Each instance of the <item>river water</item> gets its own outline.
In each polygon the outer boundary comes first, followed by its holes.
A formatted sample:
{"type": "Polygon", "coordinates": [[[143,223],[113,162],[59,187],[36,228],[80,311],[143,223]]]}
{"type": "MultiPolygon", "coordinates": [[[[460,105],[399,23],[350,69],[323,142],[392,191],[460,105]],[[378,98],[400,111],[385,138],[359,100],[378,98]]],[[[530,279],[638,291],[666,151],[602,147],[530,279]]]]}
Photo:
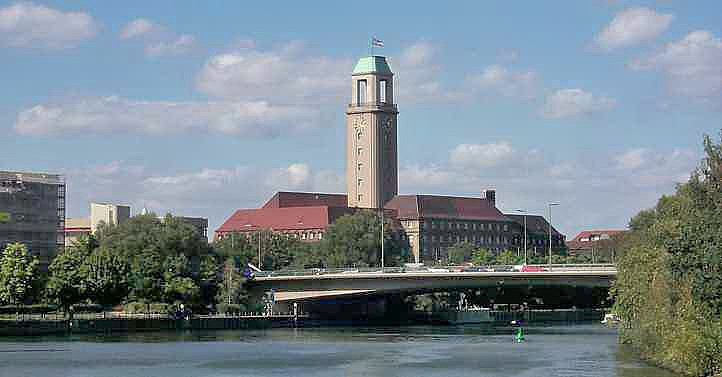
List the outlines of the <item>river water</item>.
{"type": "Polygon", "coordinates": [[[668,377],[677,375],[639,362],[629,350],[617,344],[616,331],[597,325],[534,327],[527,328],[526,343],[513,343],[513,328],[496,328],[469,325],[456,327],[377,327],[284,329],[132,334],[105,336],[76,335],[64,337],[22,338],[0,338],[0,376],[52,376],[95,377],[118,376],[128,377],[243,376],[425,376],[585,376],[668,377]]]}

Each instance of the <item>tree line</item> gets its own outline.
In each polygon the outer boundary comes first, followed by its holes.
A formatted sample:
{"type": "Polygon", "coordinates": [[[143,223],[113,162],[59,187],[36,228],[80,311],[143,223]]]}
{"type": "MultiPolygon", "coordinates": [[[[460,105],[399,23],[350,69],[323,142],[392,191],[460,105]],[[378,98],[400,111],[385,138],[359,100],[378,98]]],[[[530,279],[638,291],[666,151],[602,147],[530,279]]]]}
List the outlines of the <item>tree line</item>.
{"type": "Polygon", "coordinates": [[[660,198],[655,207],[640,212],[630,220],[630,231],[625,237],[618,265],[618,275],[610,293],[615,301],[614,310],[621,320],[620,341],[633,345],[644,357],[656,363],[689,375],[699,376],[722,374],[722,147],[705,136],[704,143],[705,157],[686,183],[678,185],[674,194],[660,198]]]}
{"type": "MultiPolygon", "coordinates": [[[[67,313],[72,313],[74,307],[84,304],[95,304],[107,309],[120,304],[147,309],[163,304],[170,305],[182,303],[200,312],[216,310],[219,304],[238,310],[252,310],[244,288],[245,277],[242,273],[249,262],[266,270],[349,267],[367,267],[380,265],[380,218],[373,212],[364,210],[340,218],[325,231],[323,240],[317,243],[306,243],[287,235],[265,231],[247,234],[234,234],[210,244],[193,226],[179,218],[168,215],[160,221],[154,214],[138,215],[119,225],[101,224],[94,235],[81,237],[54,257],[45,275],[38,272],[38,261],[23,244],[8,244],[0,256],[0,304],[18,306],[32,302],[58,305],[67,313]]],[[[390,219],[386,219],[384,234],[385,264],[389,266],[399,265],[408,260],[409,245],[404,239],[395,236],[390,219]]]]}

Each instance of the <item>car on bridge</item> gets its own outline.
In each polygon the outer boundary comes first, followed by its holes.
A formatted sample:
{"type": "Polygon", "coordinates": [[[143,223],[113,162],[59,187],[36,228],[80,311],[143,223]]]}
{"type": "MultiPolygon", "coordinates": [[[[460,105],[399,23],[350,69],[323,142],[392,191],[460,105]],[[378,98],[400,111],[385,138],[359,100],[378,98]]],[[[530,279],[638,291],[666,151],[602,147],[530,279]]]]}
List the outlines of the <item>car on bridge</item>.
{"type": "Polygon", "coordinates": [[[533,266],[525,265],[521,267],[520,271],[523,272],[540,272],[547,271],[547,269],[539,266],[533,266]]]}

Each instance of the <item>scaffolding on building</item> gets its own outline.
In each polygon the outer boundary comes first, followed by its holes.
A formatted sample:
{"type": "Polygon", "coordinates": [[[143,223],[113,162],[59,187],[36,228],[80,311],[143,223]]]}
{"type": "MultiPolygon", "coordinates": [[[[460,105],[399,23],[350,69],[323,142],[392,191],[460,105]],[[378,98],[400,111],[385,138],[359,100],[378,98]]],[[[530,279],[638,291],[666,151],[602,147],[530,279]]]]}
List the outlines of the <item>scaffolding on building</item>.
{"type": "Polygon", "coordinates": [[[0,247],[13,242],[19,242],[24,244],[29,248],[31,253],[39,257],[42,268],[46,268],[54,254],[64,246],[65,211],[66,207],[66,184],[63,175],[55,174],[4,171],[0,171],[0,247]]]}

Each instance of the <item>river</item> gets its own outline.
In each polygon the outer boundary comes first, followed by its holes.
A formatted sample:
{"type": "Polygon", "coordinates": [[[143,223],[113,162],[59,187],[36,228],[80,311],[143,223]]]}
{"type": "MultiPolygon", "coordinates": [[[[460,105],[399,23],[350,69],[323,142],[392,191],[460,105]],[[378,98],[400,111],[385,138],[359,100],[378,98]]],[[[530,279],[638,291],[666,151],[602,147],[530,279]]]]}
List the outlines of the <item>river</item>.
{"type": "Polygon", "coordinates": [[[76,335],[64,337],[18,338],[0,338],[0,376],[106,377],[111,376],[133,377],[264,376],[494,376],[608,376],[631,377],[669,377],[677,375],[645,364],[637,360],[630,350],[618,344],[615,330],[596,325],[533,327],[527,329],[526,343],[513,343],[512,328],[494,328],[468,325],[456,327],[379,327],[280,329],[266,330],[127,334],[107,336],[76,335]]]}

